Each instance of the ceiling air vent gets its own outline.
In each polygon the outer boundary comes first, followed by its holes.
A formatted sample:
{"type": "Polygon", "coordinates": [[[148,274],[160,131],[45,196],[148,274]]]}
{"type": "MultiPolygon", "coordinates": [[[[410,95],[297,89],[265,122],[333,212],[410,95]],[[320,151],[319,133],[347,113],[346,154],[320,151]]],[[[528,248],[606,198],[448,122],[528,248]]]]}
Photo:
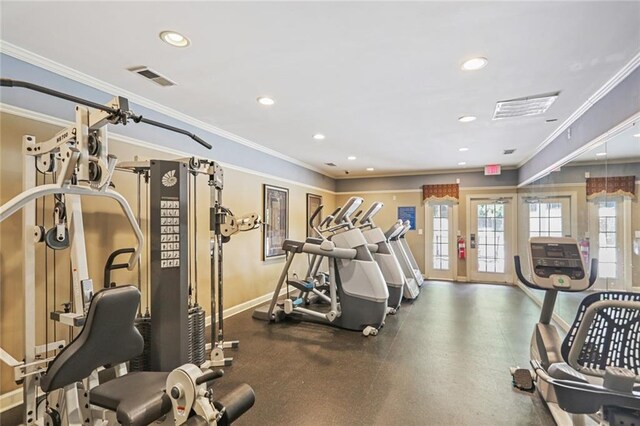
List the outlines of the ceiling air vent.
{"type": "Polygon", "coordinates": [[[176,85],[176,83],[154,71],[145,66],[138,67],[130,68],[129,67],[129,71],[133,72],[161,86],[165,87],[172,86],[176,85]]]}
{"type": "Polygon", "coordinates": [[[335,163],[331,162],[328,162],[324,164],[331,167],[336,167],[337,165],[335,163]]]}
{"type": "Polygon", "coordinates": [[[555,93],[535,96],[497,102],[493,118],[495,120],[509,118],[513,118],[531,116],[542,114],[547,111],[550,106],[555,102],[559,95],[559,91],[555,93]]]}
{"type": "Polygon", "coordinates": [[[516,150],[517,149],[505,149],[503,152],[504,155],[509,155],[513,154],[516,150]]]}

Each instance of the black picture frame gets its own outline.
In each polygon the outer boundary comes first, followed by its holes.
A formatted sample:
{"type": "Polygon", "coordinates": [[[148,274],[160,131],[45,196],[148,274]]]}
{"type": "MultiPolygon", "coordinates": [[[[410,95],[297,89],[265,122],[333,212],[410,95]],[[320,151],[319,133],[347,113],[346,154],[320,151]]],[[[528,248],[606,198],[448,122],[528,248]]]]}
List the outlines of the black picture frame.
{"type": "MultiPolygon", "coordinates": [[[[323,200],[322,196],[310,193],[306,193],[306,219],[307,237],[317,237],[316,233],[310,225],[310,220],[311,216],[317,208],[321,205],[323,200]]],[[[322,211],[314,219],[314,225],[318,225],[322,220],[322,211]]]]}
{"type": "Polygon", "coordinates": [[[289,189],[267,184],[263,184],[263,213],[264,227],[262,243],[263,247],[263,260],[284,257],[285,252],[282,248],[283,243],[289,237],[289,189]]]}

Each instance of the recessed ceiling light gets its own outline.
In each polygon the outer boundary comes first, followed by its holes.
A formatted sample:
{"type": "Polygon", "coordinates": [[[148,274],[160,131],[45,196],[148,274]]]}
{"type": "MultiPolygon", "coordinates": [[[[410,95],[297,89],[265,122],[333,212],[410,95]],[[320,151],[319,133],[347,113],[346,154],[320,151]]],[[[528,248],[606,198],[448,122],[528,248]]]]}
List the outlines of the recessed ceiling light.
{"type": "Polygon", "coordinates": [[[275,102],[272,98],[266,97],[258,97],[257,100],[257,102],[261,104],[261,105],[270,106],[275,104],[275,102]]]}
{"type": "Polygon", "coordinates": [[[373,167],[369,167],[365,169],[368,171],[374,171],[374,168],[373,167]]]}
{"type": "Polygon", "coordinates": [[[472,121],[476,120],[477,117],[473,116],[462,116],[458,118],[459,121],[464,123],[468,122],[472,122],[472,121]]]}
{"type": "Polygon", "coordinates": [[[313,139],[318,140],[323,140],[325,139],[325,135],[318,133],[313,135],[313,139]]]}
{"type": "Polygon", "coordinates": [[[461,152],[464,152],[469,151],[469,148],[465,147],[461,147],[463,148],[459,148],[460,153],[461,152]]]}
{"type": "Polygon", "coordinates": [[[485,67],[488,63],[488,62],[487,58],[481,57],[475,57],[477,58],[473,58],[466,61],[462,64],[461,69],[467,71],[472,71],[481,69],[485,67]]]}
{"type": "Polygon", "coordinates": [[[468,163],[464,162],[459,162],[458,165],[460,166],[464,166],[468,163]]]}
{"type": "Polygon", "coordinates": [[[602,157],[607,155],[607,153],[605,152],[601,152],[594,154],[598,157],[602,157]]]}
{"type": "Polygon", "coordinates": [[[190,45],[189,39],[181,34],[174,31],[162,31],[159,36],[162,40],[167,43],[173,46],[178,47],[186,47],[190,45]]]}
{"type": "Polygon", "coordinates": [[[640,138],[640,133],[636,133],[638,134],[634,134],[633,137],[640,138]]]}
{"type": "Polygon", "coordinates": [[[350,160],[356,160],[356,157],[354,156],[348,156],[347,159],[350,160]]]}

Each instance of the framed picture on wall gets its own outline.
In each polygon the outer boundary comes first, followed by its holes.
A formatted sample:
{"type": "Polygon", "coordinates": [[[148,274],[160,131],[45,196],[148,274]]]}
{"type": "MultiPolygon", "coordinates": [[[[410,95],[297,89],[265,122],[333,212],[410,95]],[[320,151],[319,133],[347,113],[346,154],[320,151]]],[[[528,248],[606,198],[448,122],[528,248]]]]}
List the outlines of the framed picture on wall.
{"type": "MultiPolygon", "coordinates": [[[[309,193],[307,193],[307,212],[306,216],[307,232],[307,237],[317,237],[316,233],[310,225],[310,219],[311,217],[318,207],[322,205],[322,196],[317,195],[309,193]]],[[[313,219],[313,226],[318,226],[322,219],[322,211],[313,219]]]]}
{"type": "Polygon", "coordinates": [[[263,260],[286,255],[282,247],[283,243],[288,237],[288,200],[289,190],[285,188],[264,184],[263,189],[264,208],[263,213],[264,222],[263,243],[263,260]]]}

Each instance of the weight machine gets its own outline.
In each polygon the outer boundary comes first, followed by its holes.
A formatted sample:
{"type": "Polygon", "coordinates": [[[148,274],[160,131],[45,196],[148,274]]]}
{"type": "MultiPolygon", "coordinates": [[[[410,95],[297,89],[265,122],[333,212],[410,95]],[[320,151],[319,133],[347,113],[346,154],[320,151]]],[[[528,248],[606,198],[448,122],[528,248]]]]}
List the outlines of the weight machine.
{"type": "MultiPolygon", "coordinates": [[[[45,387],[44,379],[52,377],[56,372],[50,369],[65,368],[63,353],[73,353],[72,347],[81,347],[85,321],[92,312],[93,282],[89,275],[81,199],[87,197],[97,197],[115,200],[121,208],[131,227],[137,242],[135,248],[118,251],[130,255],[127,263],[116,265],[132,270],[139,262],[144,242],[144,236],[127,200],[110,185],[118,159],[108,152],[107,124],[124,125],[130,122],[144,123],[186,135],[209,149],[213,148],[197,136],[185,130],[135,115],[130,109],[127,98],[116,97],[104,105],[29,83],[2,78],[0,86],[24,88],[77,103],[74,123],[45,142],[38,142],[34,136],[23,136],[23,191],[0,207],[0,223],[17,212],[22,210],[23,246],[24,341],[24,360],[20,362],[0,347],[0,359],[14,369],[14,380],[23,386],[24,424],[29,425],[60,425],[63,419],[70,425],[84,424],[85,419],[94,418],[94,424],[109,424],[108,414],[94,408],[94,402],[88,400],[91,390],[100,387],[98,373],[102,368],[92,368],[90,374],[56,387],[48,380],[45,387]],[[83,327],[79,335],[67,346],[64,340],[52,342],[47,341],[42,345],[36,345],[36,275],[35,246],[43,242],[53,250],[70,249],[72,298],[63,311],[53,311],[49,318],[71,327],[83,327]],[[42,226],[36,226],[36,201],[48,196],[55,197],[54,224],[48,231],[42,226]],[[40,386],[47,389],[58,402],[53,408],[49,406],[49,393],[44,399],[38,396],[40,386]],[[54,183],[37,185],[37,172],[53,177],[54,183]]],[[[182,390],[188,394],[202,391],[200,385],[220,375],[212,373],[190,371],[188,366],[181,366],[182,370],[174,370],[173,379],[167,378],[166,384],[182,382],[182,390]],[[181,371],[197,381],[175,379],[181,371]]],[[[207,392],[206,402],[198,402],[208,410],[205,425],[225,421],[225,407],[214,403],[207,392]]],[[[236,413],[238,417],[253,404],[253,391],[245,387],[241,393],[243,408],[236,413]]],[[[117,378],[127,377],[124,361],[113,359],[117,378]]],[[[174,410],[180,411],[181,395],[170,395],[174,410]]],[[[139,299],[129,299],[134,311],[138,308],[139,299]]],[[[183,420],[174,417],[175,423],[181,424],[190,413],[182,414],[183,420]]],[[[127,407],[134,412],[148,408],[127,407]]],[[[109,301],[110,295],[101,298],[109,301]]],[[[164,381],[157,386],[166,386],[164,381]]]]}
{"type": "MultiPolygon", "coordinates": [[[[228,243],[233,234],[258,228],[261,223],[260,215],[254,213],[239,218],[234,216],[231,210],[222,205],[222,194],[224,187],[224,170],[214,160],[187,158],[170,161],[151,160],[119,163],[118,170],[130,171],[142,176],[150,186],[149,212],[151,219],[150,241],[151,249],[150,265],[151,273],[151,339],[150,352],[152,356],[151,369],[168,370],[189,361],[206,368],[230,366],[233,360],[224,356],[224,349],[237,348],[239,344],[238,340],[224,341],[223,272],[223,244],[228,243]],[[197,299],[198,275],[197,256],[198,252],[197,176],[205,176],[210,190],[209,217],[211,275],[210,279],[211,297],[211,343],[204,346],[204,335],[200,336],[198,329],[191,329],[185,309],[190,305],[199,308],[197,299]],[[168,350],[172,353],[160,363],[157,356],[167,350],[167,342],[179,342],[168,350]],[[192,342],[202,340],[202,353],[205,349],[211,352],[208,361],[195,354],[200,352],[200,345],[192,342]],[[158,324],[179,324],[179,328],[167,334],[166,327],[158,324]],[[176,181],[174,185],[167,186],[163,183],[168,176],[176,181]],[[192,220],[193,240],[189,238],[188,226],[192,220]],[[192,357],[178,351],[189,347],[192,357]],[[195,306],[191,302],[191,293],[195,288],[195,306]],[[188,273],[193,268],[193,276],[189,280],[188,273]]],[[[196,310],[189,313],[203,316],[205,312],[196,310]]]]}

